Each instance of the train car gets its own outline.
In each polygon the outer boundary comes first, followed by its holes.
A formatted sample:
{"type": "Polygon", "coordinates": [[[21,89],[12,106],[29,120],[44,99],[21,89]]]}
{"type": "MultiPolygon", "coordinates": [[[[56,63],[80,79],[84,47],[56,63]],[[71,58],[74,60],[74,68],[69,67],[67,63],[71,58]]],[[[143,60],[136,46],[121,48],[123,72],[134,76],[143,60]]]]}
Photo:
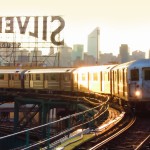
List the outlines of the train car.
{"type": "Polygon", "coordinates": [[[0,88],[23,88],[24,86],[24,72],[27,70],[21,69],[0,69],[0,88]]]}
{"type": "Polygon", "coordinates": [[[127,78],[127,70],[128,66],[133,62],[128,62],[126,63],[117,65],[111,70],[112,78],[112,95],[119,97],[125,100],[128,100],[128,88],[127,81],[128,83],[127,78]]]}
{"type": "Polygon", "coordinates": [[[112,74],[113,78],[112,83],[112,94],[121,98],[127,101],[134,102],[134,103],[143,102],[150,102],[150,59],[143,59],[141,60],[133,61],[118,65],[112,69],[112,74]]]}
{"type": "Polygon", "coordinates": [[[72,73],[75,68],[52,68],[48,69],[44,68],[46,69],[31,69],[26,71],[25,74],[25,79],[24,81],[25,89],[42,89],[57,90],[68,91],[72,90],[73,86],[72,73]]]}
{"type": "Polygon", "coordinates": [[[85,67],[81,67],[77,69],[73,72],[74,76],[74,90],[78,91],[95,92],[109,94],[111,94],[111,73],[110,75],[111,68],[112,68],[116,65],[103,65],[101,66],[95,66],[85,67]]]}

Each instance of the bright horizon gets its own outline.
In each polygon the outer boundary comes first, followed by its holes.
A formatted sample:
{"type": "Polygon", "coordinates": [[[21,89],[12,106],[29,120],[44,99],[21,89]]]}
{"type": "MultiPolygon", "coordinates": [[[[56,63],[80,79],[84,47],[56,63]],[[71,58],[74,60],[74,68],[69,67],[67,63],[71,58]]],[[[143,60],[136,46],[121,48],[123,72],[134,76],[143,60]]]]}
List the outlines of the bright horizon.
{"type": "Polygon", "coordinates": [[[92,32],[96,27],[100,27],[100,51],[103,53],[112,53],[116,56],[119,52],[119,48],[121,44],[128,44],[130,52],[137,50],[140,50],[146,52],[146,57],[150,48],[150,10],[149,8],[150,4],[150,0],[104,0],[92,0],[87,1],[83,0],[83,1],[78,0],[74,1],[66,0],[58,1],[60,0],[37,0],[39,1],[29,0],[22,1],[18,0],[6,0],[1,2],[0,8],[1,12],[1,16],[57,16],[61,16],[65,19],[64,37],[65,43],[69,46],[73,47],[73,44],[83,44],[86,52],[87,48],[87,42],[88,34],[92,32]]]}

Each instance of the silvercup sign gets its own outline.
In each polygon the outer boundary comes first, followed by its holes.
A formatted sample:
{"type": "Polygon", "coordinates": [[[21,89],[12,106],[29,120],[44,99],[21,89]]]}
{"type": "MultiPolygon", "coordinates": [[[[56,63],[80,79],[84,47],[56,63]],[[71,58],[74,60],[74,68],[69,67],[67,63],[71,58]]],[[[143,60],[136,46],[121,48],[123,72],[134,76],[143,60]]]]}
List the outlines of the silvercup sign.
{"type": "MultiPolygon", "coordinates": [[[[55,45],[59,46],[60,45],[64,45],[64,39],[61,39],[61,40],[58,38],[60,33],[61,33],[64,28],[65,24],[65,22],[63,18],[59,16],[50,16],[52,17],[46,16],[8,16],[6,17],[0,17],[0,33],[5,34],[3,33],[9,34],[13,34],[17,35],[19,34],[28,36],[36,38],[41,40],[50,42],[55,45]],[[57,21],[57,25],[56,23],[57,21]]],[[[15,37],[16,39],[17,42],[17,38],[15,37]]],[[[14,36],[12,37],[13,39],[14,37],[14,36]]],[[[3,38],[4,40],[4,37],[3,38]]],[[[20,45],[19,46],[20,48],[20,45]]]]}

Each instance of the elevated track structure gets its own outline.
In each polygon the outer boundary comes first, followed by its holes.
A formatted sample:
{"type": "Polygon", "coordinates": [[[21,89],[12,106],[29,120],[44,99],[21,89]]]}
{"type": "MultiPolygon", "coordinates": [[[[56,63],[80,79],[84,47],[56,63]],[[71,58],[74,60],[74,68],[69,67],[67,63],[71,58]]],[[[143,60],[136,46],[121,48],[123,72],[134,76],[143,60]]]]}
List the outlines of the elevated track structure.
{"type": "MultiPolygon", "coordinates": [[[[53,91],[40,91],[38,94],[37,89],[29,92],[21,91],[17,93],[12,92],[12,96],[9,91],[4,91],[4,96],[5,94],[10,97],[11,100],[14,100],[14,125],[12,131],[14,133],[0,137],[0,143],[3,147],[3,144],[11,139],[20,138],[24,140],[23,144],[17,145],[16,150],[18,146],[23,148],[21,149],[25,149],[41,147],[54,147],[61,143],[58,139],[64,138],[72,132],[78,129],[94,128],[101,123],[104,118],[107,118],[108,113],[109,102],[108,104],[109,97],[100,95],[96,93],[71,92],[53,91]],[[49,115],[50,111],[58,107],[62,107],[66,110],[70,110],[66,116],[60,116],[52,119],[49,115]],[[39,118],[36,125],[31,123],[34,118],[39,113],[39,118]],[[22,115],[19,114],[22,112],[22,115]]],[[[1,94],[2,96],[2,91],[1,94]]]]}

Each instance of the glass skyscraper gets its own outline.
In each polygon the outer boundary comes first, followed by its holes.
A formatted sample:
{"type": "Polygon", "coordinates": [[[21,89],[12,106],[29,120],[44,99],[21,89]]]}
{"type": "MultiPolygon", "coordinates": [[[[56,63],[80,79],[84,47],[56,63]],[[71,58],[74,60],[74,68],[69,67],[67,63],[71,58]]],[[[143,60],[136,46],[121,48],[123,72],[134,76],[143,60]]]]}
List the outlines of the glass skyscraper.
{"type": "Polygon", "coordinates": [[[95,59],[97,65],[99,62],[99,43],[100,35],[100,31],[99,27],[96,27],[88,36],[88,45],[87,49],[88,55],[92,55],[95,59]]]}

